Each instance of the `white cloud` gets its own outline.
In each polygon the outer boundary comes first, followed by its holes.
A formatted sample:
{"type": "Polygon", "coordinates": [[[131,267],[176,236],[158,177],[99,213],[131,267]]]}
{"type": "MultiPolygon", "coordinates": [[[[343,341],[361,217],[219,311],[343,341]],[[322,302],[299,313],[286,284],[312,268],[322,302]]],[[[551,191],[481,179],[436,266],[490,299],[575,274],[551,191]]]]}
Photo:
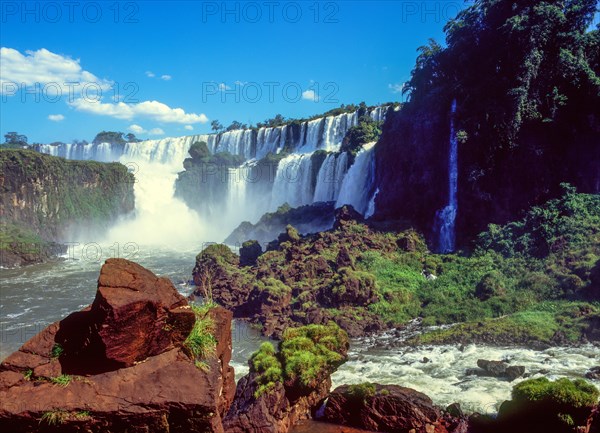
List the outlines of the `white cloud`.
{"type": "Polygon", "coordinates": [[[148,131],[141,126],[136,124],[132,124],[127,129],[135,134],[146,134],[146,133],[150,135],[163,135],[166,133],[160,128],[154,128],[148,131]]]}
{"type": "Polygon", "coordinates": [[[44,48],[35,51],[27,50],[24,54],[13,48],[3,47],[0,50],[0,93],[12,94],[16,89],[10,89],[13,82],[18,85],[22,83],[31,88],[38,87],[46,93],[53,96],[58,94],[67,95],[71,92],[79,93],[86,84],[92,90],[106,90],[112,86],[112,82],[104,79],[100,79],[90,72],[83,69],[80,64],[80,60],[51,52],[44,48]]]}
{"type": "Polygon", "coordinates": [[[194,130],[193,126],[191,125],[186,125],[185,124],[184,129],[190,131],[194,130]]]}
{"type": "Polygon", "coordinates": [[[302,93],[302,98],[306,100],[317,102],[318,102],[318,97],[313,90],[307,90],[302,93]]]}
{"type": "Polygon", "coordinates": [[[221,83],[218,85],[218,89],[221,91],[231,90],[231,87],[227,86],[225,83],[221,83]]]}
{"type": "Polygon", "coordinates": [[[55,122],[59,122],[65,119],[65,116],[61,114],[52,114],[48,116],[48,119],[55,122]]]}
{"type": "Polygon", "coordinates": [[[161,78],[163,80],[168,81],[172,79],[172,76],[170,75],[164,74],[166,75],[162,75],[161,78]]]}
{"type": "Polygon", "coordinates": [[[248,82],[245,82],[237,80],[233,83],[236,85],[241,87],[245,86],[248,82]]]}
{"type": "Polygon", "coordinates": [[[389,84],[388,87],[392,92],[393,93],[402,93],[403,89],[404,89],[405,83],[396,83],[394,84],[389,84]]]}
{"type": "Polygon", "coordinates": [[[155,74],[151,71],[147,71],[146,70],[145,75],[150,78],[154,78],[155,76],[155,74]]]}
{"type": "Polygon", "coordinates": [[[170,123],[188,124],[205,123],[209,120],[205,114],[187,113],[181,108],[172,108],[165,104],[155,100],[132,104],[122,102],[114,103],[105,103],[88,99],[79,98],[69,104],[77,110],[94,114],[108,116],[119,119],[131,120],[138,117],[148,118],[159,122],[170,123]]]}
{"type": "Polygon", "coordinates": [[[128,127],[128,130],[136,134],[141,134],[146,132],[144,128],[139,125],[135,124],[133,124],[128,127]]]}

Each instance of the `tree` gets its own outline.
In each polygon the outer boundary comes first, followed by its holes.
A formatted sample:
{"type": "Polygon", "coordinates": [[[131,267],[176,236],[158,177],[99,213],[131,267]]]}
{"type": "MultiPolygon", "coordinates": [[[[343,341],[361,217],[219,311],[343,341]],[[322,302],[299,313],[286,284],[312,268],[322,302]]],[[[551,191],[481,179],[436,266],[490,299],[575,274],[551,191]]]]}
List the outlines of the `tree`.
{"type": "Polygon", "coordinates": [[[217,120],[213,120],[211,123],[211,129],[216,132],[218,132],[222,130],[223,129],[223,125],[217,120]]]}
{"type": "Polygon", "coordinates": [[[16,146],[27,146],[28,142],[28,138],[24,135],[20,135],[16,132],[7,132],[4,137],[5,137],[5,145],[16,146]]]}
{"type": "Polygon", "coordinates": [[[227,131],[230,131],[242,129],[243,124],[242,126],[241,122],[235,120],[227,127],[227,131]]]}
{"type": "Polygon", "coordinates": [[[188,152],[192,159],[197,160],[208,157],[210,156],[210,152],[206,142],[202,141],[203,142],[194,142],[190,147],[188,152]]]}
{"type": "Polygon", "coordinates": [[[95,144],[105,143],[118,144],[125,144],[126,142],[123,137],[123,132],[107,131],[103,131],[98,133],[94,139],[92,143],[95,144]]]}
{"type": "Polygon", "coordinates": [[[140,142],[141,140],[137,138],[136,137],[133,133],[129,133],[125,135],[125,137],[129,143],[131,143],[140,142]]]}

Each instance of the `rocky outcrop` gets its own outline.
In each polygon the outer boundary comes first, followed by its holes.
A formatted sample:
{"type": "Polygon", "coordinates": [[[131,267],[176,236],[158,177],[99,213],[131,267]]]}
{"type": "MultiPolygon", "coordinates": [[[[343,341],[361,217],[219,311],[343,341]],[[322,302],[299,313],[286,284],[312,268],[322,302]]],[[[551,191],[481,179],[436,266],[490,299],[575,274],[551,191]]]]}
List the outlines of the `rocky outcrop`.
{"type": "Polygon", "coordinates": [[[4,221],[1,229],[2,241],[0,248],[0,266],[17,266],[23,264],[42,262],[58,253],[64,252],[65,247],[58,247],[55,243],[68,241],[67,237],[84,230],[88,234],[103,230],[118,217],[134,210],[133,176],[124,165],[117,163],[108,164],[91,161],[72,161],[23,149],[2,149],[0,153],[0,215],[4,221]]]}
{"type": "Polygon", "coordinates": [[[158,277],[137,264],[121,259],[109,259],[101,269],[96,297],[92,305],[49,326],[0,364],[0,431],[44,432],[48,431],[108,433],[143,432],[223,432],[221,419],[233,400],[234,384],[233,370],[228,364],[231,357],[231,313],[219,307],[194,311],[169,280],[158,277]],[[201,320],[205,328],[205,339],[209,344],[201,356],[188,336],[201,320]]]}
{"type": "Polygon", "coordinates": [[[240,245],[245,241],[251,239],[257,240],[260,244],[265,245],[278,236],[278,234],[284,231],[287,225],[292,225],[302,234],[313,233],[330,229],[334,220],[334,202],[324,202],[292,208],[286,204],[279,207],[276,212],[264,214],[256,224],[252,224],[248,222],[243,222],[226,238],[224,242],[229,245],[240,245]]]}
{"type": "Polygon", "coordinates": [[[289,330],[284,333],[277,354],[269,343],[263,344],[250,360],[250,373],[242,378],[238,383],[234,402],[224,420],[225,431],[229,433],[285,433],[299,421],[311,419],[327,397],[331,386],[331,374],[346,360],[349,346],[347,334],[334,324],[326,326],[314,325],[289,330]]]}
{"type": "Polygon", "coordinates": [[[292,226],[288,225],[268,247],[267,251],[256,257],[258,250],[256,241],[245,244],[240,258],[224,245],[210,245],[198,255],[193,273],[198,295],[205,296],[205,288],[210,286],[213,299],[234,312],[235,317],[242,317],[260,325],[264,335],[279,337],[287,327],[335,322],[354,337],[382,330],[389,326],[379,316],[366,307],[381,299],[373,274],[358,270],[355,264],[361,254],[367,249],[383,254],[389,254],[403,248],[425,249],[424,241],[415,232],[395,233],[383,233],[366,225],[362,217],[350,206],[344,206],[336,211],[335,230],[303,236],[292,226]]]}
{"type": "Polygon", "coordinates": [[[468,375],[472,374],[480,376],[486,376],[504,378],[512,381],[524,375],[525,373],[525,367],[523,366],[510,365],[506,362],[502,361],[492,361],[480,359],[477,362],[479,369],[471,369],[467,371],[468,375]]]}
{"type": "Polygon", "coordinates": [[[412,389],[393,385],[364,384],[360,385],[344,385],[337,388],[330,394],[325,408],[324,419],[329,422],[360,428],[371,431],[377,431],[393,433],[402,433],[411,431],[417,433],[445,432],[440,423],[441,412],[433,404],[430,398],[423,394],[412,389]]]}

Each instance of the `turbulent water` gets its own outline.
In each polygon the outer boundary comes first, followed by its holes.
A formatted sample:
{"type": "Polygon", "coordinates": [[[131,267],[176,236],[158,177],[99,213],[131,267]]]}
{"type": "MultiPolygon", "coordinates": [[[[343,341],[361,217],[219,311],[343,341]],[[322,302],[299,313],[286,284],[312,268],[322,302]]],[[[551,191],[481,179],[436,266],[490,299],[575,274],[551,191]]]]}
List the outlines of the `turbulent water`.
{"type": "MultiPolygon", "coordinates": [[[[456,345],[409,347],[392,347],[396,341],[403,338],[389,332],[380,336],[353,341],[349,359],[332,377],[334,387],[344,384],[356,384],[366,382],[374,382],[382,384],[394,384],[415,389],[428,395],[437,405],[444,407],[455,402],[459,402],[466,413],[477,412],[485,414],[495,414],[503,400],[510,399],[512,387],[525,379],[521,378],[511,382],[504,379],[466,375],[467,369],[477,368],[477,359],[508,361],[512,365],[521,365],[526,367],[526,374],[530,374],[534,377],[545,376],[551,379],[562,377],[583,378],[588,369],[598,364],[599,347],[591,345],[576,347],[556,347],[541,351],[515,347],[494,347],[483,345],[470,345],[462,347],[456,345]]],[[[596,386],[600,386],[600,381],[595,381],[596,386]]]]}

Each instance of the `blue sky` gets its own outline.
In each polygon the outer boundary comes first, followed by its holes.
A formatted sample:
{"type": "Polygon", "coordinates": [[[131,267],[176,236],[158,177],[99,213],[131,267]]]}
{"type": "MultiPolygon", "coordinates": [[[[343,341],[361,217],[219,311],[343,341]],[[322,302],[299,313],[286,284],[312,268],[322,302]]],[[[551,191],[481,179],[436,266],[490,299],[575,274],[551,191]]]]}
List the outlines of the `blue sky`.
{"type": "Polygon", "coordinates": [[[439,1],[235,2],[152,1],[130,2],[2,2],[1,31],[2,60],[1,133],[17,131],[28,136],[30,142],[70,141],[74,139],[92,139],[99,130],[133,131],[142,139],[210,132],[210,120],[217,119],[226,125],[235,119],[244,123],[255,123],[280,113],[287,117],[302,117],[322,112],[346,103],[366,102],[372,104],[401,99],[398,86],[407,80],[414,63],[417,48],[431,38],[443,42],[443,24],[464,6],[463,1],[439,1]]]}

